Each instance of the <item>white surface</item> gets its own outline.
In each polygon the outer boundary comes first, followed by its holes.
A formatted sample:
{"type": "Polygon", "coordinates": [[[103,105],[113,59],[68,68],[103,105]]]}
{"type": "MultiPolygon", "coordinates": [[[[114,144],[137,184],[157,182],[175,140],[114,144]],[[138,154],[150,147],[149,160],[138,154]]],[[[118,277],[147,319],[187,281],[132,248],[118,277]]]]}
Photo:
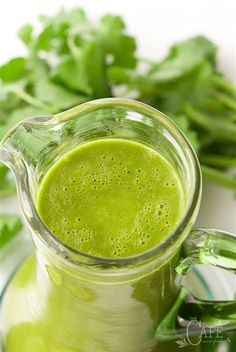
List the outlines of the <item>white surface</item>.
{"type": "MultiPolygon", "coordinates": [[[[139,39],[139,54],[146,57],[155,58],[161,58],[172,42],[197,34],[203,34],[214,40],[219,49],[219,66],[232,81],[236,82],[236,26],[235,15],[236,5],[234,0],[219,1],[215,0],[181,0],[177,1],[171,0],[160,1],[156,0],[136,1],[120,0],[116,1],[106,0],[52,0],[20,0],[0,1],[0,41],[1,45],[0,58],[0,64],[14,55],[24,54],[24,48],[16,37],[16,33],[19,27],[27,22],[34,22],[38,14],[53,14],[62,6],[69,8],[76,5],[82,7],[87,10],[90,17],[96,19],[98,15],[105,13],[114,13],[121,14],[125,19],[128,25],[129,32],[139,39]]],[[[203,199],[198,221],[199,225],[227,230],[236,233],[236,202],[232,192],[210,185],[204,185],[203,199]]],[[[17,206],[11,199],[0,203],[0,211],[5,210],[13,211],[17,206]]]]}
{"type": "Polygon", "coordinates": [[[96,20],[98,15],[106,13],[110,13],[121,14],[127,22],[129,31],[139,39],[140,54],[149,57],[157,58],[162,56],[168,46],[174,41],[196,34],[204,34],[214,41],[220,47],[219,56],[220,67],[222,67],[229,77],[236,81],[236,28],[235,15],[236,5],[235,0],[177,0],[147,0],[143,1],[125,0],[119,0],[115,1],[107,0],[25,0],[8,0],[0,2],[0,37],[1,47],[0,62],[6,60],[12,55],[19,54],[24,52],[23,47],[16,38],[16,33],[20,26],[28,22],[34,22],[38,14],[54,14],[60,7],[70,8],[73,6],[80,6],[87,10],[90,17],[96,20]]]}

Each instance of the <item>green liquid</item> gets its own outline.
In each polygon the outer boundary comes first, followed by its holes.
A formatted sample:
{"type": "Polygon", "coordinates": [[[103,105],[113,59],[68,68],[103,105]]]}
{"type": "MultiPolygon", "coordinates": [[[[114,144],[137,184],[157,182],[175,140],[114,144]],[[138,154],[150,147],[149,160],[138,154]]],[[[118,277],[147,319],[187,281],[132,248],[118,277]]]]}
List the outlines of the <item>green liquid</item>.
{"type": "Polygon", "coordinates": [[[101,139],[82,145],[68,153],[55,163],[44,178],[39,191],[37,203],[37,208],[41,218],[54,235],[69,246],[83,252],[100,257],[124,257],[136,255],[152,248],[162,241],[175,227],[183,212],[184,200],[180,182],[173,167],[159,154],[152,149],[142,144],[127,140],[117,139],[101,139]]]}
{"type": "MultiPolygon", "coordinates": [[[[155,340],[155,330],[174,302],[178,291],[175,268],[178,262],[179,246],[173,252],[168,254],[163,262],[155,262],[144,268],[136,267],[126,268],[126,276],[122,279],[125,269],[117,270],[116,278],[114,282],[105,277],[92,279],[86,269],[81,266],[77,272],[69,263],[56,261],[50,250],[40,254],[40,259],[29,258],[18,270],[7,289],[3,302],[4,347],[6,352],[151,352],[179,351],[176,342],[164,343],[155,340]]],[[[184,208],[184,193],[175,169],[160,154],[144,145],[127,140],[115,139],[105,139],[87,143],[69,152],[55,163],[44,177],[40,187],[37,199],[37,209],[42,219],[55,236],[72,248],[101,257],[126,257],[145,252],[159,243],[176,227],[184,208]]],[[[199,351],[198,347],[191,347],[185,351],[199,351]]],[[[100,267],[98,273],[103,271],[100,267]]]]}

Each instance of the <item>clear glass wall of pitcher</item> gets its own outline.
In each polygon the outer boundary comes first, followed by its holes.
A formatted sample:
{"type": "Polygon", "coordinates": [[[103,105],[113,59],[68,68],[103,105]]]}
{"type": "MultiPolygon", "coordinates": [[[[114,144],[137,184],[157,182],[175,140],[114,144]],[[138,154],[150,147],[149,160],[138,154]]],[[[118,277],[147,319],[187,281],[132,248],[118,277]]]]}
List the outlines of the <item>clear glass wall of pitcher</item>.
{"type": "MultiPolygon", "coordinates": [[[[31,232],[35,246],[35,254],[26,260],[13,277],[4,295],[2,306],[3,328],[3,341],[5,352],[125,352],[158,352],[179,350],[175,342],[166,342],[184,333],[184,327],[171,326],[166,322],[177,316],[181,305],[185,301],[186,295],[181,287],[176,267],[181,275],[186,273],[192,264],[204,262],[234,270],[236,266],[236,241],[231,235],[207,230],[191,231],[198,211],[201,193],[201,174],[196,156],[185,137],[169,119],[154,109],[143,104],[131,100],[113,99],[102,99],[86,103],[52,117],[39,117],[27,119],[10,131],[0,145],[0,160],[11,168],[15,176],[21,207],[31,232]],[[136,256],[119,259],[98,258],[73,250],[62,243],[45,227],[35,208],[35,203],[40,184],[46,172],[64,154],[83,143],[100,138],[125,138],[146,144],[157,150],[175,167],[183,184],[186,194],[186,207],[183,218],[176,229],[162,243],[145,253],[136,256]],[[219,240],[224,251],[219,251],[219,240]],[[210,243],[212,252],[207,251],[210,243]]],[[[223,308],[218,313],[213,311],[214,302],[209,302],[205,315],[214,315],[213,323],[219,320],[232,323],[234,316],[225,313],[223,303],[219,307],[223,308]]],[[[199,346],[190,346],[186,351],[199,351],[199,346]]],[[[196,308],[204,302],[196,302],[196,308]]]]}

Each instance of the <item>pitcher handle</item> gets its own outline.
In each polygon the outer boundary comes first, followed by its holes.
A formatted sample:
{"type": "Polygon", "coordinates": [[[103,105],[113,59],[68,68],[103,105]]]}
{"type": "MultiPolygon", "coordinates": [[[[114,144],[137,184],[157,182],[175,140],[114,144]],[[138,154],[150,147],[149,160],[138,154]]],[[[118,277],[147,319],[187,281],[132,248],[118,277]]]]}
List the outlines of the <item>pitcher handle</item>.
{"type": "MultiPolygon", "coordinates": [[[[182,337],[197,336],[201,336],[203,331],[217,332],[217,328],[227,332],[236,328],[236,301],[216,301],[202,300],[195,297],[182,285],[176,301],[156,330],[156,336],[160,341],[171,340],[177,340],[182,337]]],[[[217,230],[205,229],[196,229],[191,231],[182,245],[180,261],[176,269],[179,274],[183,276],[187,274],[194,265],[199,264],[206,264],[216,266],[227,270],[236,273],[236,237],[231,234],[217,230]]]]}

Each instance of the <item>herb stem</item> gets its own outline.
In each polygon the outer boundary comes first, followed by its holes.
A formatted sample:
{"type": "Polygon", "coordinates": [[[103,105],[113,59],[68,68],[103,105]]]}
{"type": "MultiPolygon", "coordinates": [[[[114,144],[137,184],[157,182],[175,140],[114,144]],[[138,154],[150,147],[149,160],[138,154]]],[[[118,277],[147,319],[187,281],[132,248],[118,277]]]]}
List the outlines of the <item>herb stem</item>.
{"type": "Polygon", "coordinates": [[[218,155],[204,154],[200,156],[200,159],[201,163],[217,167],[224,167],[222,168],[232,167],[236,166],[236,157],[229,157],[222,155],[218,155]]]}
{"type": "Polygon", "coordinates": [[[216,183],[218,183],[217,184],[229,189],[236,190],[236,178],[226,173],[204,165],[202,165],[201,168],[203,176],[207,179],[216,183]]]}
{"type": "Polygon", "coordinates": [[[218,91],[216,91],[212,93],[213,96],[219,100],[227,107],[231,109],[236,111],[236,99],[233,98],[228,95],[225,94],[218,91]]]}
{"type": "Polygon", "coordinates": [[[212,79],[216,86],[217,86],[221,89],[235,96],[236,98],[236,87],[229,83],[225,78],[220,75],[215,74],[212,79]]]}
{"type": "Polygon", "coordinates": [[[77,46],[76,47],[75,40],[74,36],[68,36],[67,40],[67,44],[70,50],[72,55],[76,58],[80,57],[81,53],[81,49],[77,46]]]}
{"type": "Polygon", "coordinates": [[[24,91],[24,90],[17,87],[18,88],[15,88],[11,91],[14,93],[20,98],[27,103],[33,106],[49,112],[51,111],[50,107],[47,105],[38,100],[31,95],[24,91]]]}
{"type": "Polygon", "coordinates": [[[188,104],[186,104],[184,108],[184,110],[190,120],[193,123],[205,129],[210,132],[212,136],[218,140],[225,141],[231,141],[235,142],[236,140],[236,125],[233,123],[222,120],[217,119],[213,119],[206,114],[194,108],[188,104]]]}

